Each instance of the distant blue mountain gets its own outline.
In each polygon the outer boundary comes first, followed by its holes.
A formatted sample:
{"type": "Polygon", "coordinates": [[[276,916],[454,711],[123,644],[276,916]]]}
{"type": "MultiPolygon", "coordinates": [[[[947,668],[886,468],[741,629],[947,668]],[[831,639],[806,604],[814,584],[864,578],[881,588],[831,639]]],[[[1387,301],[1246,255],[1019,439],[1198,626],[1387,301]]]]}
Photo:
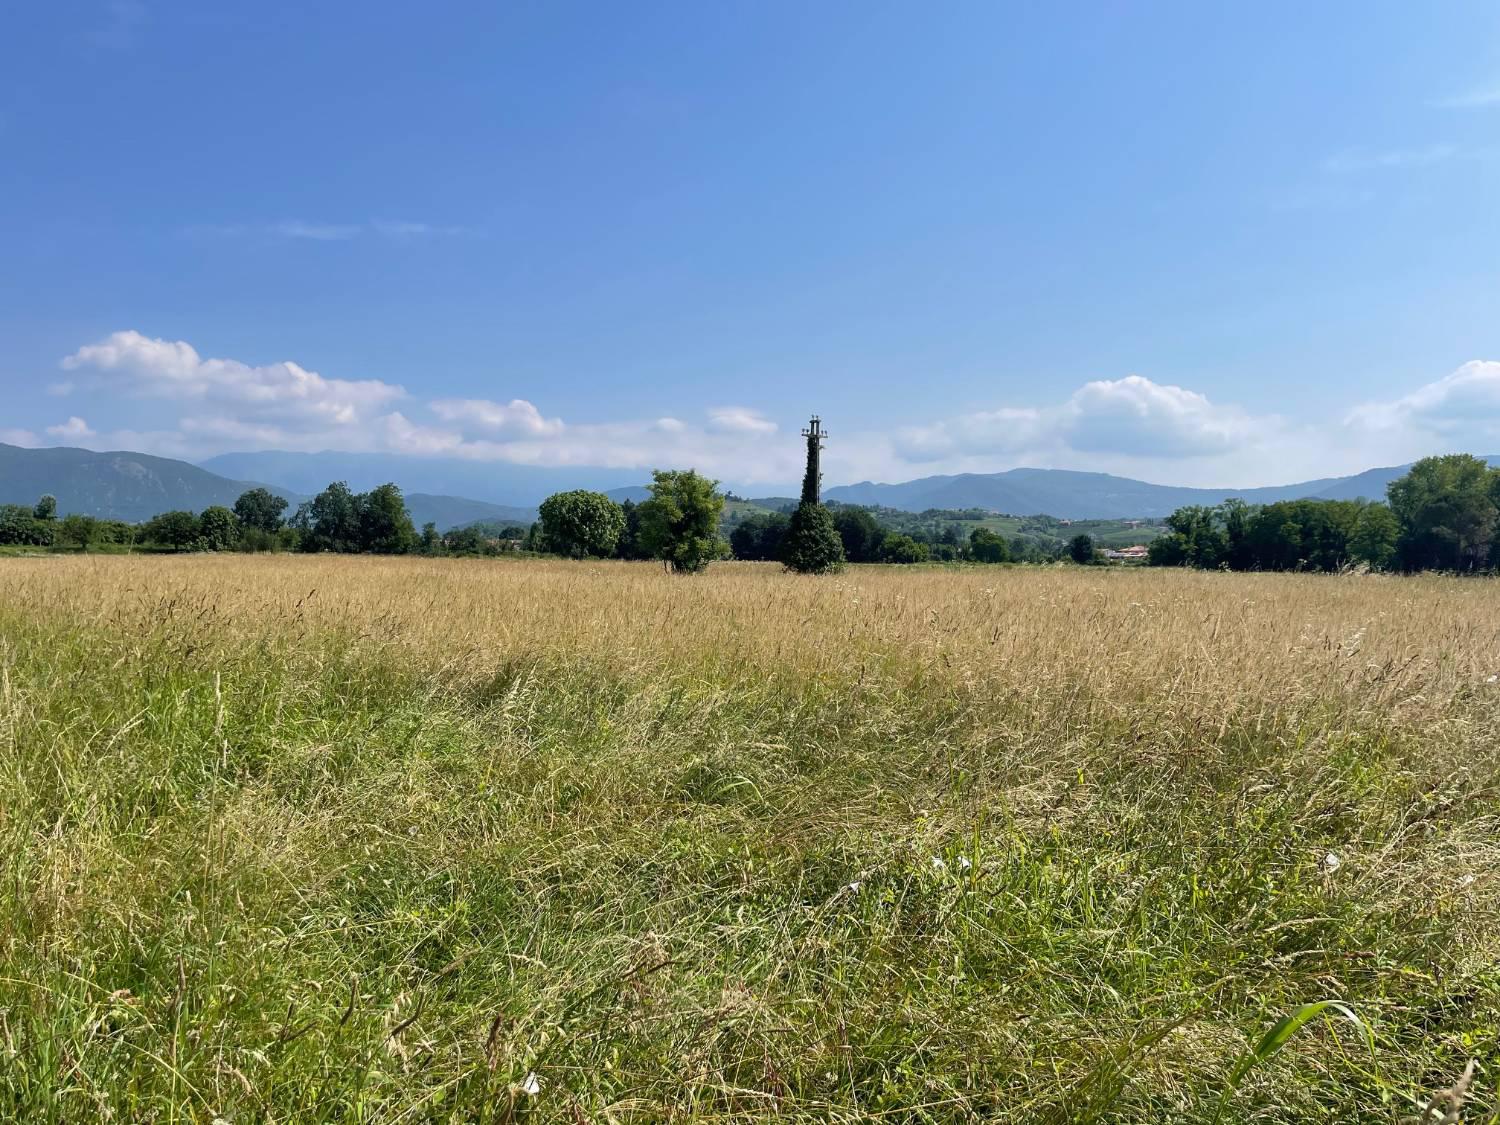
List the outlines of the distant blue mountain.
{"type": "Polygon", "coordinates": [[[552,492],[577,488],[599,489],[637,484],[640,471],[569,467],[546,467],[368,453],[262,451],[224,454],[200,462],[202,468],[223,476],[264,481],[301,494],[312,495],[338,479],[361,492],[392,480],[408,493],[459,496],[530,511],[552,492]]]}
{"type": "MultiPolygon", "coordinates": [[[[42,493],[55,495],[61,516],[74,513],[137,522],[174,508],[196,511],[215,505],[230,506],[246,490],[257,486],[253,481],[229,479],[183,461],[124,451],[97,452],[78,448],[59,447],[36,449],[0,444],[0,503],[33,505],[42,493]]],[[[285,489],[271,488],[295,504],[296,496],[285,489]]]]}
{"type": "MultiPolygon", "coordinates": [[[[824,499],[853,504],[880,505],[903,510],[982,508],[1017,515],[1044,514],[1067,519],[1159,518],[1187,505],[1214,505],[1235,497],[1255,505],[1304,498],[1382,500],[1388,484],[1409,471],[1409,465],[1369,470],[1351,477],[1321,479],[1280,486],[1248,488],[1197,488],[1153,484],[1107,474],[1051,469],[1019,468],[1000,473],[934,476],[897,484],[861,483],[824,489],[824,499]]],[[[1500,466],[1500,456],[1491,456],[1488,462],[1500,466]]]]}
{"type": "MultiPolygon", "coordinates": [[[[573,488],[604,489],[616,500],[642,501],[649,495],[635,471],[521,466],[370,454],[264,452],[221,455],[199,465],[125,451],[100,453],[74,448],[30,449],[0,444],[0,503],[32,504],[42,492],[56,495],[61,513],[76,512],[135,521],[172,509],[200,510],[214,504],[231,505],[241,492],[259,482],[286,497],[292,506],[338,479],[361,492],[390,480],[401,486],[415,523],[435,522],[441,531],[481,520],[525,525],[535,519],[536,505],[550,493],[573,488]]],[[[1023,468],[998,473],[936,476],[895,484],[862,483],[825,489],[826,500],[907,510],[983,508],[1015,515],[1045,514],[1064,519],[1160,518],[1185,505],[1216,504],[1234,496],[1255,504],[1302,498],[1383,500],[1387,485],[1410,469],[1404,465],[1366,470],[1358,475],[1261,488],[1192,488],[1153,484],[1102,473],[1023,468]]],[[[1486,458],[1500,467],[1499,455],[1486,458]]],[[[776,500],[756,501],[775,508],[776,500]]]]}

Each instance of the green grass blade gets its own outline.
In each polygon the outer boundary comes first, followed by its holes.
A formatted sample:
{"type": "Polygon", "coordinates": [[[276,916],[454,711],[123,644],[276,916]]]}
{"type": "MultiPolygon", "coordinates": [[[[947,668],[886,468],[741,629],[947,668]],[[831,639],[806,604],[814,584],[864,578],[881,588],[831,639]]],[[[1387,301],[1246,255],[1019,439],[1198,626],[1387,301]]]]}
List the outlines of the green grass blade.
{"type": "Polygon", "coordinates": [[[1237,1062],[1228,1079],[1220,1098],[1214,1118],[1216,1124],[1220,1119],[1229,1099],[1252,1069],[1278,1053],[1295,1034],[1310,1022],[1326,1013],[1341,1016],[1355,1026],[1366,1038],[1372,1050],[1374,1046],[1373,1035],[1348,1004],[1337,1000],[1322,1000],[1305,1004],[1276,1022],[1253,1048],[1247,1049],[1237,1062]]]}

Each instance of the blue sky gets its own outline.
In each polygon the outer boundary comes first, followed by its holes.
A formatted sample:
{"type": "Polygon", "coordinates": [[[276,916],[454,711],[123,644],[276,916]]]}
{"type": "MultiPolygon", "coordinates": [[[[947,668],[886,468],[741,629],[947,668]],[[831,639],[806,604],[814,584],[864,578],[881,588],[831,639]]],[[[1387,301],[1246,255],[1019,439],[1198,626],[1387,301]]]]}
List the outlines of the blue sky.
{"type": "Polygon", "coordinates": [[[648,468],[691,464],[736,483],[794,482],[801,420],[819,410],[833,432],[824,473],[829,483],[1032,465],[1100,469],[1180,484],[1263,484],[1353,470],[1446,449],[1500,452],[1500,8],[1490,2],[1071,5],[819,3],[443,4],[53,0],[0,14],[0,441],[142,450],[196,459],[236,449],[344,449],[524,464],[648,468]]]}

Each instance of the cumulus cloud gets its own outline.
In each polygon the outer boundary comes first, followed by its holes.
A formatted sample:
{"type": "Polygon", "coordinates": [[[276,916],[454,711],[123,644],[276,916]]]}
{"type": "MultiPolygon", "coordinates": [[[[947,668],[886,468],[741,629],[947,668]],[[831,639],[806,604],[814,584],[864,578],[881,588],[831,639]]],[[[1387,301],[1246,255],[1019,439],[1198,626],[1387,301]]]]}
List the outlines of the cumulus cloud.
{"type": "Polygon", "coordinates": [[[1216,406],[1204,395],[1173,385],[1158,384],[1136,374],[1117,380],[1091,381],[1072,396],[1060,417],[1059,435],[1070,448],[1087,452],[1116,453],[1135,456],[1176,457],[1208,456],[1228,452],[1249,437],[1256,423],[1239,408],[1216,406]]]}
{"type": "Polygon", "coordinates": [[[95,436],[95,432],[81,417],[71,416],[63,423],[46,427],[46,433],[53,436],[66,439],[75,439],[95,436]]]}
{"type": "Polygon", "coordinates": [[[1391,401],[1368,403],[1355,408],[1348,418],[1352,425],[1375,431],[1418,429],[1441,435],[1458,435],[1466,432],[1487,435],[1500,429],[1500,361],[1475,360],[1464,364],[1449,375],[1420,387],[1412,393],[1391,401]]]}
{"type": "MultiPolygon", "coordinates": [[[[92,403],[110,391],[153,402],[152,414],[170,412],[159,428],[137,431],[114,429],[101,434],[76,415],[46,430],[47,437],[98,448],[124,448],[192,458],[235,449],[336,450],[533,465],[635,469],[689,467],[740,484],[789,485],[801,476],[802,442],[752,406],[716,406],[696,416],[565,422],[527,399],[438,398],[419,402],[393,382],[328,378],[291,361],[263,365],[203,357],[191,344],[122,331],[79,349],[62,362],[92,403]]],[[[1021,464],[1110,471],[1147,478],[1206,484],[1249,484],[1355,470],[1448,448],[1489,446],[1480,435],[1500,436],[1500,362],[1475,361],[1398,399],[1362,405],[1343,419],[1296,426],[1275,415],[1253,414],[1188,388],[1135,375],[1087,382],[1040,405],[1007,404],[890,431],[860,432],[850,418],[825,456],[829,480],[902,479],[938,472],[992,472],[1021,464]]],[[[27,429],[0,430],[0,441],[37,446],[43,439],[27,429]]]]}
{"type": "Polygon", "coordinates": [[[42,442],[37,434],[27,429],[11,427],[13,428],[0,428],[0,443],[29,448],[39,446],[42,442]]]}
{"type": "Polygon", "coordinates": [[[768,435],[774,433],[778,428],[776,423],[767,419],[758,411],[749,408],[736,406],[710,408],[708,429],[713,432],[768,435]]]}
{"type": "Polygon", "coordinates": [[[445,421],[462,422],[492,434],[522,437],[534,437],[560,433],[565,426],[560,419],[546,419],[531,402],[516,398],[505,404],[482,399],[439,399],[429,404],[433,413],[445,421]]]}
{"type": "Polygon", "coordinates": [[[1120,379],[1088,382],[1060,404],[1043,408],[1004,407],[897,430],[892,446],[899,455],[912,462],[932,462],[964,457],[1073,452],[1165,459],[1214,456],[1228,452],[1245,442],[1265,419],[1257,421],[1236,407],[1218,406],[1199,393],[1133,375],[1120,379]]]}
{"type": "MultiPolygon", "coordinates": [[[[137,394],[204,404],[221,412],[218,422],[224,426],[253,425],[298,431],[356,428],[370,421],[387,405],[407,396],[403,387],[378,380],[330,379],[290,361],[256,366],[229,359],[205,359],[187,342],[148,338],[137,331],[120,331],[97,343],[83,347],[62,361],[65,370],[97,373],[137,394]]],[[[198,425],[212,425],[213,419],[198,418],[198,425]]]]}
{"type": "Polygon", "coordinates": [[[239,448],[379,452],[532,465],[646,469],[664,466],[693,466],[710,473],[733,473],[736,480],[794,480],[801,454],[798,442],[766,444],[778,427],[749,407],[715,408],[699,423],[671,417],[613,422],[566,424],[524,399],[439,398],[416,404],[401,386],[381,381],[328,378],[291,361],[264,365],[204,357],[189,342],[152,338],[135,331],[122,331],[79,349],[61,363],[95,390],[166,401],[176,408],[173,428],[146,432],[119,430],[97,436],[81,421],[66,422],[67,436],[93,444],[193,457],[239,448]]]}

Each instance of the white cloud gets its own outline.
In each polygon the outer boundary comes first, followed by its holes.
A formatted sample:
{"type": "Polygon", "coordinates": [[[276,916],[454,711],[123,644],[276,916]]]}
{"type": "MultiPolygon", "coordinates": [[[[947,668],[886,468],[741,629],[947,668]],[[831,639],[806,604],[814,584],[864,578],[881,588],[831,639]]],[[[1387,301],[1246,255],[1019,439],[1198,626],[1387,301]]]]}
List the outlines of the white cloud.
{"type": "Polygon", "coordinates": [[[41,441],[38,435],[31,431],[21,428],[0,428],[0,443],[29,448],[39,446],[41,441]]]}
{"type": "Polygon", "coordinates": [[[1416,429],[1444,435],[1469,432],[1477,436],[1493,433],[1500,428],[1500,361],[1475,360],[1466,363],[1450,374],[1396,400],[1364,404],[1351,411],[1348,421],[1353,425],[1374,431],[1416,429]]]}
{"type": "Polygon", "coordinates": [[[955,457],[1041,455],[1071,452],[1165,459],[1213,456],[1229,452],[1247,440],[1260,423],[1235,407],[1218,407],[1201,394],[1134,375],[1119,379],[1088,382],[1060,405],[1044,408],[1005,407],[969,414],[931,424],[898,429],[893,440],[894,451],[904,459],[918,463],[944,461],[955,457]]]}
{"type": "MultiPolygon", "coordinates": [[[[97,448],[124,448],[190,458],[236,449],[337,450],[534,465],[633,469],[689,467],[740,485],[788,486],[800,477],[804,444],[751,406],[715,406],[693,421],[675,417],[566,423],[526,399],[439,398],[417,403],[396,383],[327,378],[292,362],[253,365],[230,359],[204,359],[192,345],[125,331],[79,349],[63,362],[89,396],[91,417],[110,409],[108,391],[154,400],[153,413],[170,412],[157,429],[96,432],[81,417],[47,428],[47,436],[97,448]]],[[[1351,471],[1463,445],[1483,453],[1500,449],[1481,437],[1500,437],[1500,362],[1475,361],[1398,399],[1361,406],[1344,418],[1296,427],[1276,415],[1254,414],[1187,388],[1134,375],[1088,382],[1041,405],[1008,404],[885,432],[858,431],[858,418],[848,419],[824,457],[829,483],[866,478],[896,480],[943,472],[991,472],[1022,465],[1108,471],[1148,479],[1215,485],[1267,483],[1351,471]]],[[[40,445],[32,430],[0,430],[0,442],[40,445]]]]}
{"type": "Polygon", "coordinates": [[[1443,162],[1459,155],[1459,150],[1450,144],[1437,144],[1421,148],[1378,151],[1351,149],[1330,156],[1324,163],[1325,170],[1336,173],[1352,173],[1406,167],[1424,166],[1443,162]]]}
{"type": "Polygon", "coordinates": [[[544,436],[561,432],[565,424],[559,419],[546,419],[532,403],[522,399],[514,399],[505,404],[481,399],[439,399],[428,404],[433,413],[443,420],[451,422],[464,422],[491,434],[524,437],[544,436]]]}
{"type": "Polygon", "coordinates": [[[400,412],[393,412],[382,419],[384,444],[390,451],[420,456],[439,456],[461,454],[465,441],[460,433],[413,423],[400,412]]]}
{"type": "Polygon", "coordinates": [[[899,454],[912,462],[928,462],[942,460],[956,455],[1013,453],[1035,448],[1046,439],[1046,420],[1041,410],[1008,407],[990,411],[982,411],[927,425],[904,427],[895,432],[894,446],[899,454]]]}
{"type": "Polygon", "coordinates": [[[736,406],[711,408],[708,413],[710,419],[708,429],[712,432],[768,435],[774,433],[778,428],[776,423],[764,418],[760,412],[749,408],[736,406]]]}
{"type": "Polygon", "coordinates": [[[85,420],[77,416],[71,416],[63,423],[46,427],[46,433],[53,436],[66,439],[75,439],[95,436],[95,431],[89,427],[85,420]]]}
{"type": "MultiPolygon", "coordinates": [[[[355,429],[372,420],[382,408],[407,395],[402,387],[377,380],[328,379],[293,362],[254,366],[230,359],[205,359],[187,342],[149,338],[135,331],[121,331],[96,344],[85,346],[62,361],[66,370],[96,372],[138,394],[201,403],[222,412],[216,422],[225,427],[244,425],[275,426],[294,431],[355,429]]],[[[198,426],[209,426],[215,419],[198,418],[198,426]]]]}
{"type": "Polygon", "coordinates": [[[1214,406],[1204,395],[1173,385],[1158,384],[1136,374],[1118,380],[1089,382],[1071,397],[1060,418],[1059,435],[1070,448],[1081,451],[1157,457],[1193,457],[1227,453],[1249,438],[1257,423],[1238,408],[1214,406]]]}

